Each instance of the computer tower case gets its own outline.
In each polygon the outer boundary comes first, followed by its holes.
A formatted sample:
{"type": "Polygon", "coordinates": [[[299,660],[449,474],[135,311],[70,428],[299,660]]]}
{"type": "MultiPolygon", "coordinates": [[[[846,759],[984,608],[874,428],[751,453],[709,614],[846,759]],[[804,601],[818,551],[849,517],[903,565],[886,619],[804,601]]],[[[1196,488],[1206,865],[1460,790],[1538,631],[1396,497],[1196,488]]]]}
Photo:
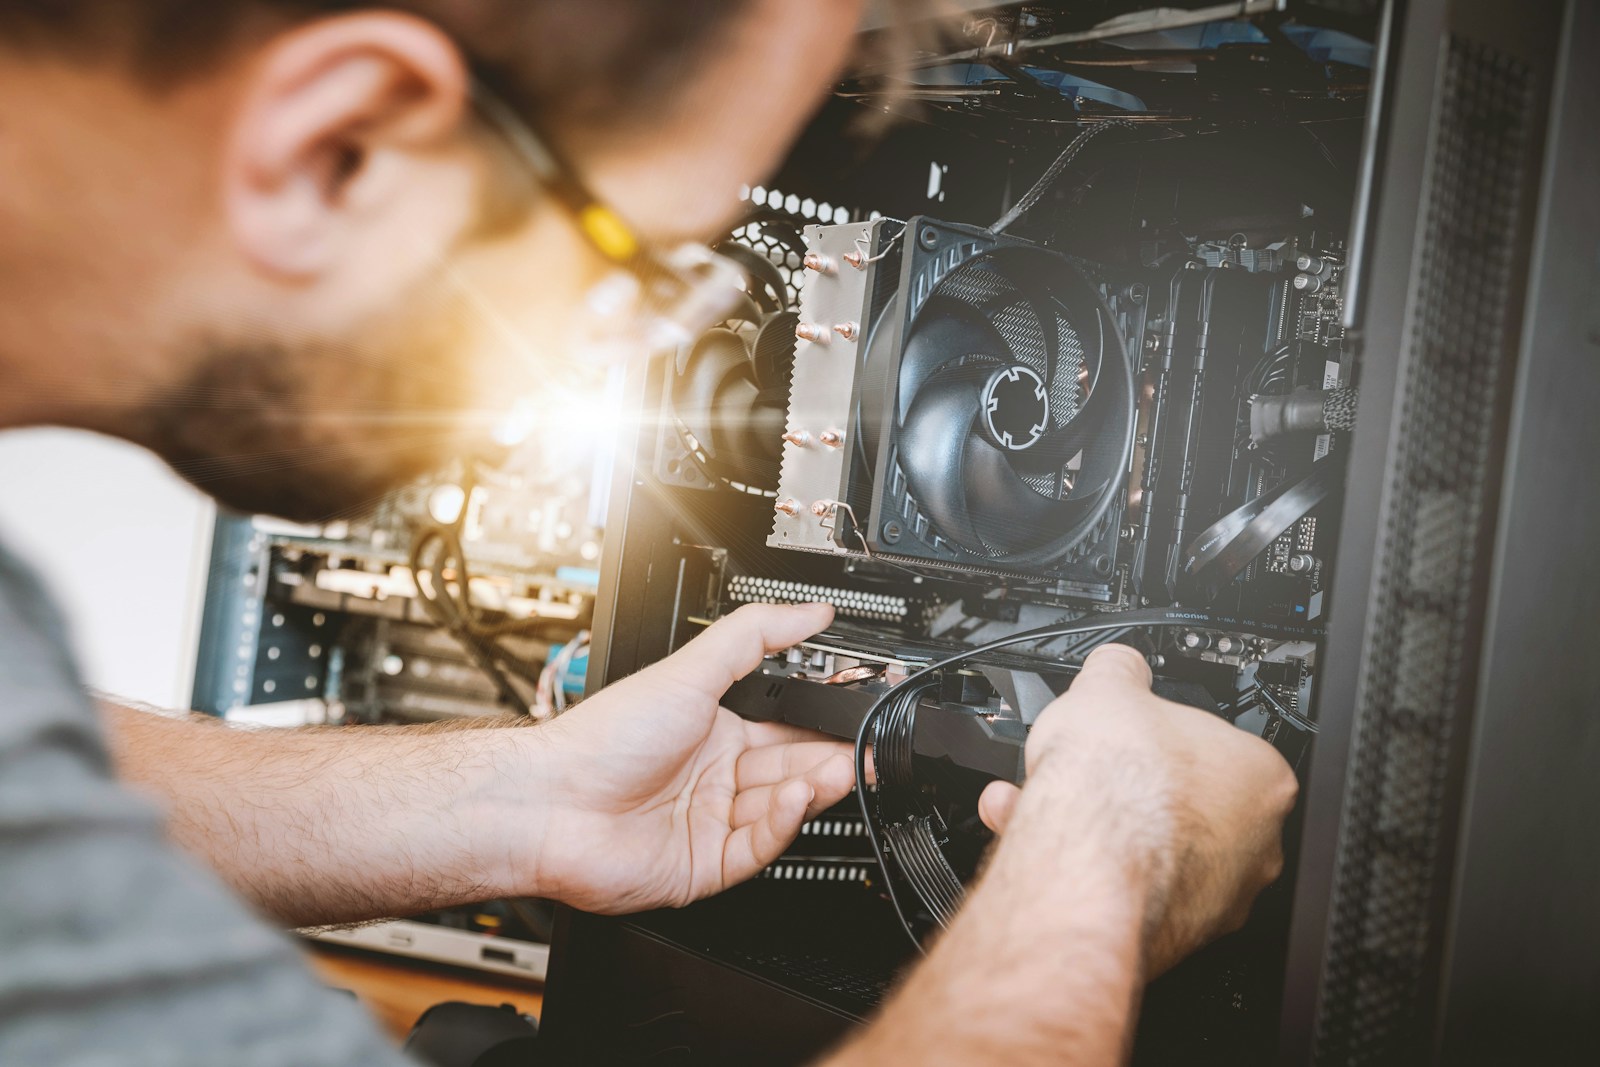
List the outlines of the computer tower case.
{"type": "MultiPolygon", "coordinates": [[[[1600,223],[1596,6],[1585,1],[1244,2],[1225,5],[1011,4],[971,16],[959,41],[888,94],[854,75],[842,84],[729,242],[752,252],[753,307],[706,346],[654,357],[629,384],[638,426],[622,453],[609,515],[589,684],[613,682],[664,656],[739,602],[828,599],[840,606],[837,632],[777,657],[725,700],[734,711],[854,735],[876,685],[944,651],[1055,619],[1197,607],[1209,622],[1084,635],[971,670],[925,695],[915,754],[958,766],[938,787],[959,798],[970,779],[1013,773],[1029,714],[1097,640],[1141,635],[1162,686],[1273,741],[1303,776],[1302,803],[1286,831],[1291,864],[1243,928],[1151,985],[1142,1009],[1135,1063],[1593,1063],[1589,1015],[1600,1000],[1600,861],[1591,819],[1600,808],[1600,683],[1591,661],[1600,489],[1585,467],[1600,441],[1600,223]],[[1282,519],[1234,563],[1191,550],[1210,532],[1269,511],[1282,519]],[[994,226],[1073,139],[1099,126],[1015,227],[994,226]],[[863,140],[852,134],[863,112],[914,108],[918,117],[863,140]],[[1088,425],[1053,461],[1028,451],[1088,425]],[[1015,521],[990,522],[1001,481],[1015,521]],[[936,430],[968,466],[941,466],[936,430]],[[1003,357],[976,358],[979,332],[1003,357]]],[[[800,1063],[815,1059],[863,1023],[915,953],[879,890],[884,879],[851,808],[820,817],[764,879],[685,909],[619,919],[559,913],[542,1031],[553,1063],[800,1063]]],[[[968,874],[984,841],[955,799],[940,811],[943,855],[968,874]]]]}

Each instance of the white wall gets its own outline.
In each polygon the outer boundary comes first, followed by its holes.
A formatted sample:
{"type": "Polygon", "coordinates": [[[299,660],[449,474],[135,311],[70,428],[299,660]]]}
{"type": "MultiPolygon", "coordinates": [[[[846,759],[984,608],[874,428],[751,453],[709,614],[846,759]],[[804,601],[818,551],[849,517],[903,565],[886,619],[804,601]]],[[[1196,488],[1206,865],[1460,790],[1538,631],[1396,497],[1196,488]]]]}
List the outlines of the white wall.
{"type": "Polygon", "coordinates": [[[215,507],[146,452],[107,439],[66,430],[27,430],[0,434],[0,540],[38,569],[67,612],[88,684],[106,692],[162,707],[189,707],[215,507]]]}

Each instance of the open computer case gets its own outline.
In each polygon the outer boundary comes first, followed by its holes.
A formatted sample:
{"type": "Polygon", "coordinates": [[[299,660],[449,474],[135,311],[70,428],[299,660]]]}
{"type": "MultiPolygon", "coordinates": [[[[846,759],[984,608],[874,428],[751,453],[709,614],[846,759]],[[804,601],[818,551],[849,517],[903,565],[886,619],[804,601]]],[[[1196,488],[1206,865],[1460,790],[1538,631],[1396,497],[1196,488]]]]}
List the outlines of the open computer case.
{"type": "Polygon", "coordinates": [[[1600,1001],[1599,676],[1593,665],[1600,490],[1588,464],[1600,451],[1600,86],[1596,5],[1585,0],[1237,0],[1224,4],[1075,0],[977,9],[893,84],[852,71],[723,247],[749,271],[749,299],[722,326],[635,372],[626,391],[636,427],[618,454],[593,623],[591,690],[663,657],[738,603],[827,599],[839,607],[833,630],[771,659],[724,699],[733,711],[855,737],[866,721],[886,779],[866,806],[851,801],[809,824],[790,853],[757,881],[688,908],[620,919],[557,913],[543,1028],[554,1062],[803,1064],[870,1016],[915,951],[884,892],[897,886],[913,932],[924,935],[954,910],[987,842],[971,803],[984,780],[1016,776],[1027,726],[1097,642],[1123,639],[1148,654],[1162,691],[1267,737],[1302,775],[1285,876],[1260,898],[1249,923],[1150,986],[1132,1055],[1136,1064],[1594,1063],[1600,1043],[1586,1022],[1600,1001]],[[1050,624],[1060,632],[928,671],[958,651],[1050,624]]]}

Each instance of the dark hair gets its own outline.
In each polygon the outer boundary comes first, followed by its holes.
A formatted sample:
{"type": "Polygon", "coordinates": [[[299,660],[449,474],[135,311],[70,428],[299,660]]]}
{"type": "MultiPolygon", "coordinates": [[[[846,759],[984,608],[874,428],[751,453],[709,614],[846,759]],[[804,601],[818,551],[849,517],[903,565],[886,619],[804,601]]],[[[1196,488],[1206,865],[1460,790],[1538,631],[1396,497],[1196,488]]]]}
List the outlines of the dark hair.
{"type": "Polygon", "coordinates": [[[478,77],[536,121],[572,128],[604,129],[650,122],[697,60],[708,53],[749,4],[749,0],[396,0],[384,4],[355,0],[0,0],[0,46],[23,51],[45,51],[124,63],[139,80],[158,92],[212,66],[248,30],[294,19],[365,9],[391,8],[431,20],[458,42],[478,77]]]}

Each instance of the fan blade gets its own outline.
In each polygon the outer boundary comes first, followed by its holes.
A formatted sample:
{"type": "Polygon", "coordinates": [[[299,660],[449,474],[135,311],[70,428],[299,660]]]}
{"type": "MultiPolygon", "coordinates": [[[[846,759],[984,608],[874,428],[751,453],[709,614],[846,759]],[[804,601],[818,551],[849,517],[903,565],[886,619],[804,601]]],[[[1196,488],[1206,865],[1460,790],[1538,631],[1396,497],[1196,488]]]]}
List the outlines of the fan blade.
{"type": "MultiPolygon", "coordinates": [[[[989,321],[1000,321],[1004,312],[1018,307],[1025,310],[1006,317],[1008,321],[1025,323],[1024,329],[1038,328],[1038,338],[1047,354],[1048,367],[1034,367],[1049,380],[1053,379],[1056,360],[1061,341],[1056,318],[1057,304],[1045,274],[1033,274],[1019,269],[1021,264],[1008,260],[979,260],[977,268],[1000,279],[995,295],[982,304],[982,313],[989,321]]],[[[1032,361],[1013,351],[1010,358],[1032,365],[1032,361]]]]}
{"type": "Polygon", "coordinates": [[[728,322],[747,322],[753,325],[759,324],[763,316],[762,310],[750,295],[740,292],[735,298],[732,308],[726,314],[723,321],[728,322]]]}
{"type": "Polygon", "coordinates": [[[903,349],[898,376],[897,422],[905,423],[920,384],[933,375],[941,365],[964,356],[979,354],[991,356],[995,361],[1004,361],[1010,348],[992,323],[973,307],[963,302],[935,294],[928,298],[917,315],[903,349]]]}
{"type": "Polygon", "coordinates": [[[1097,401],[1092,393],[1075,418],[1049,432],[1030,448],[1014,455],[1015,467],[1029,473],[1057,473],[1079,454],[1099,445],[1108,428],[1107,422],[1114,406],[1103,397],[1097,401]]]}
{"type": "Polygon", "coordinates": [[[922,510],[943,536],[977,551],[981,547],[967,507],[962,477],[963,440],[975,436],[974,422],[979,414],[984,378],[959,368],[940,372],[922,386],[899,433],[899,458],[911,491],[922,510]]]}
{"type": "Polygon", "coordinates": [[[714,328],[703,335],[690,351],[685,365],[673,382],[672,399],[674,412],[687,429],[707,448],[714,447],[717,417],[717,397],[725,381],[732,375],[750,376],[746,344],[738,334],[725,328],[714,328]]]}
{"type": "Polygon", "coordinates": [[[769,313],[780,310],[788,303],[788,288],[782,273],[766,256],[738,242],[728,242],[716,247],[719,253],[735,261],[745,272],[750,281],[750,294],[762,313],[769,313]]]}
{"type": "Polygon", "coordinates": [[[1095,506],[1094,500],[1050,500],[1036,492],[1021,480],[1009,461],[1016,453],[1005,453],[979,434],[973,433],[964,447],[962,487],[974,530],[988,547],[1005,554],[1014,554],[1043,546],[1089,517],[1095,506]]]}
{"type": "Polygon", "coordinates": [[[1031,448],[1014,456],[1016,468],[1029,473],[1057,472],[1081,452],[1083,457],[1072,497],[1078,498],[1099,490],[1125,467],[1130,443],[1123,438],[1132,432],[1136,416],[1132,370],[1114,343],[1108,343],[1102,321],[1099,347],[1091,353],[1095,357],[1089,391],[1075,418],[1047,434],[1031,448]]]}
{"type": "Polygon", "coordinates": [[[726,468],[729,475],[742,481],[763,480],[772,473],[775,460],[781,456],[785,414],[783,410],[759,404],[760,391],[750,379],[741,375],[726,378],[718,392],[713,408],[712,430],[715,446],[711,451],[712,457],[726,468]]]}

